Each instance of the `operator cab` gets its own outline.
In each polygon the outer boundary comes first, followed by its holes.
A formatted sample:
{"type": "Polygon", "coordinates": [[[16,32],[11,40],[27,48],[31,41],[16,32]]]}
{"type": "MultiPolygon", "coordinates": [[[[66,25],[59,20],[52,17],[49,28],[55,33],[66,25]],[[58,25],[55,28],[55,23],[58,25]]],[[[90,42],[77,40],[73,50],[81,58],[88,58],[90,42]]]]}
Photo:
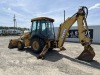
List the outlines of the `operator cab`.
{"type": "Polygon", "coordinates": [[[35,18],[31,20],[32,24],[31,29],[31,38],[35,36],[37,36],[44,39],[44,38],[49,39],[54,39],[55,38],[54,29],[54,24],[53,26],[54,19],[53,19],[46,17],[37,17],[39,18],[35,18]]]}

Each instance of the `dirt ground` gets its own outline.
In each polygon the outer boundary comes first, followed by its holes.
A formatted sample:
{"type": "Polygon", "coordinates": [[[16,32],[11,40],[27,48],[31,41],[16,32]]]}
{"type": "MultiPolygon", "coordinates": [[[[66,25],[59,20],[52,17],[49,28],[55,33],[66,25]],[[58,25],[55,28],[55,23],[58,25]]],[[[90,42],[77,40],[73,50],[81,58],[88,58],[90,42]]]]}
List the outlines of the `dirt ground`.
{"type": "Polygon", "coordinates": [[[64,51],[58,52],[58,50],[56,49],[52,50],[48,52],[45,59],[44,60],[40,60],[39,58],[39,61],[36,57],[37,55],[32,52],[30,48],[26,48],[22,51],[18,51],[17,48],[13,49],[8,49],[8,47],[9,39],[14,38],[18,38],[16,37],[12,37],[14,36],[8,37],[8,36],[6,37],[0,37],[0,75],[100,75],[100,45],[98,45],[92,44],[92,48],[93,47],[96,54],[96,55],[93,61],[91,62],[86,62],[75,59],[83,50],[83,48],[80,43],[73,43],[65,42],[64,47],[67,49],[64,51]]]}

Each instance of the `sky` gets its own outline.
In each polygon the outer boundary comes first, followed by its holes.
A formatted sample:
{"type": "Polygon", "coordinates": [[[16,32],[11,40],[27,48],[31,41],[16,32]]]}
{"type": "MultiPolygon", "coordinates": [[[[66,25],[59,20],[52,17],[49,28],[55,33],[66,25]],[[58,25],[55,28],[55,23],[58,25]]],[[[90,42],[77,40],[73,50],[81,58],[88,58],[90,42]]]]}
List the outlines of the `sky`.
{"type": "Polygon", "coordinates": [[[13,22],[14,13],[16,15],[17,25],[19,27],[23,27],[30,28],[31,24],[31,19],[34,18],[43,16],[48,17],[55,19],[54,25],[55,27],[59,27],[60,23],[62,23],[64,19],[63,13],[65,9],[66,13],[65,11],[66,15],[66,20],[69,16],[70,17],[75,13],[77,12],[80,7],[80,6],[84,6],[88,7],[89,11],[88,17],[87,18],[87,22],[89,26],[94,25],[100,25],[100,0],[0,0],[0,26],[10,26],[10,27],[14,25],[13,22]]]}

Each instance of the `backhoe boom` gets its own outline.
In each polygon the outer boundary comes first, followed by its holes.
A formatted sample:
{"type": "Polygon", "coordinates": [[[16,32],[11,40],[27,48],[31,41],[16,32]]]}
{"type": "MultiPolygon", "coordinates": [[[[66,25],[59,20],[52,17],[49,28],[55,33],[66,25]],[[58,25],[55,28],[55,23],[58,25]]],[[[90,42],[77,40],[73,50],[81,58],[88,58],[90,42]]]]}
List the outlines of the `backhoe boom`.
{"type": "Polygon", "coordinates": [[[95,55],[95,54],[92,47],[90,46],[92,42],[92,39],[86,36],[85,33],[87,30],[88,32],[88,26],[87,25],[86,18],[87,14],[85,13],[85,9],[88,9],[85,7],[81,7],[81,9],[79,9],[79,11],[73,16],[67,19],[66,20],[65,22],[61,24],[59,28],[57,37],[59,41],[58,42],[58,46],[60,49],[63,45],[65,40],[65,38],[69,36],[69,33],[68,32],[72,25],[77,21],[78,26],[78,30],[80,42],[84,47],[84,51],[82,52],[78,58],[78,59],[87,61],[91,61],[95,55]]]}

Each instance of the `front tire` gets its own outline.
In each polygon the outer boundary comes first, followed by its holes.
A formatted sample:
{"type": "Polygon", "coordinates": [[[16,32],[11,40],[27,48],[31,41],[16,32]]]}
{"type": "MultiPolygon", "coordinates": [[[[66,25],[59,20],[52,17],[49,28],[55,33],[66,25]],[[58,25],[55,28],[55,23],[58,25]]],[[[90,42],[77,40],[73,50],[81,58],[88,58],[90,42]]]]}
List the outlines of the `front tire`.
{"type": "Polygon", "coordinates": [[[18,41],[18,47],[17,45],[18,49],[19,50],[23,50],[24,48],[24,42],[20,41],[18,41]]]}
{"type": "Polygon", "coordinates": [[[45,44],[43,40],[39,38],[34,38],[31,43],[31,49],[32,49],[34,53],[38,54],[38,53],[42,52],[43,48],[44,48],[45,44]]]}

